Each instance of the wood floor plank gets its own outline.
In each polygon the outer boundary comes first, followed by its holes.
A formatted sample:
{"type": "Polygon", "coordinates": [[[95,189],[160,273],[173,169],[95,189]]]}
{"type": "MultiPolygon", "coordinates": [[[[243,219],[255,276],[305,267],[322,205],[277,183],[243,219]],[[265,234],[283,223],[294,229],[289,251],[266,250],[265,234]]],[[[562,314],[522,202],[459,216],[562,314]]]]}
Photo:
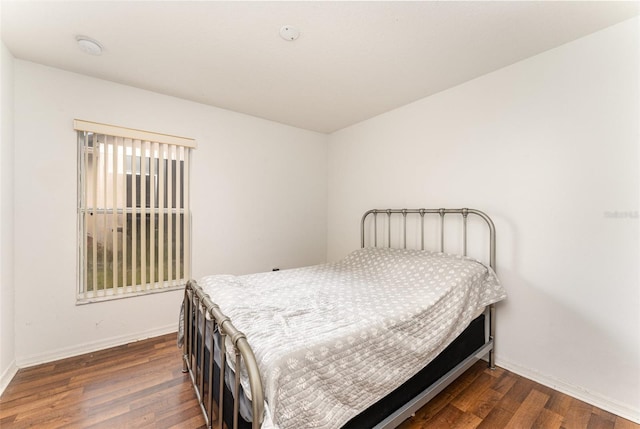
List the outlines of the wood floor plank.
{"type": "Polygon", "coordinates": [[[456,421],[453,426],[457,429],[476,429],[482,421],[482,419],[470,413],[463,413],[456,421]]]}
{"type": "Polygon", "coordinates": [[[560,415],[544,407],[540,412],[537,419],[535,421],[532,426],[532,429],[558,429],[562,426],[563,417],[560,415]]]}
{"type": "Polygon", "coordinates": [[[496,383],[492,387],[492,389],[501,394],[504,395],[510,390],[519,379],[519,378],[509,371],[503,370],[501,375],[498,379],[496,383]]]}
{"type": "Polygon", "coordinates": [[[483,419],[494,409],[499,402],[504,396],[504,395],[496,391],[491,388],[488,388],[480,395],[474,398],[475,399],[474,403],[470,406],[469,412],[483,419]]]}
{"type": "Polygon", "coordinates": [[[490,429],[505,428],[508,423],[512,417],[513,413],[497,406],[492,409],[482,421],[482,422],[478,427],[478,429],[490,429]]]}
{"type": "Polygon", "coordinates": [[[432,420],[423,424],[422,428],[439,429],[449,429],[454,427],[456,422],[464,413],[460,410],[451,404],[447,404],[441,411],[436,414],[432,420]]]}
{"type": "Polygon", "coordinates": [[[454,398],[470,385],[483,373],[486,368],[486,363],[483,361],[479,361],[457,379],[455,384],[450,385],[448,389],[448,393],[454,398]]]}
{"type": "Polygon", "coordinates": [[[510,399],[504,403],[512,405],[511,411],[515,413],[530,394],[532,390],[536,387],[536,383],[530,380],[523,378],[518,378],[511,388],[505,396],[505,399],[510,399]]]}
{"type": "Polygon", "coordinates": [[[588,422],[587,429],[614,429],[615,423],[615,419],[609,419],[604,416],[597,413],[593,412],[588,422]]]}
{"type": "Polygon", "coordinates": [[[616,415],[604,410],[594,407],[593,409],[593,413],[605,420],[608,421],[615,423],[616,418],[617,416],[616,415]]]}
{"type": "Polygon", "coordinates": [[[534,388],[529,393],[521,405],[507,424],[505,428],[510,429],[531,428],[534,424],[549,398],[549,396],[534,388]]]}
{"type": "Polygon", "coordinates": [[[161,426],[170,429],[205,429],[206,427],[205,423],[201,416],[195,416],[190,418],[171,426],[161,426]]]}
{"type": "Polygon", "coordinates": [[[479,397],[483,397],[485,393],[490,387],[495,380],[494,378],[482,371],[472,382],[451,401],[451,404],[463,411],[466,412],[470,409],[479,397]]]}
{"type": "MultiPolygon", "coordinates": [[[[182,364],[180,350],[176,347],[175,333],[151,339],[20,370],[0,398],[0,428],[5,429],[41,428],[46,429],[126,428],[183,429],[203,429],[205,424],[188,375],[181,372],[182,364]]],[[[638,425],[500,368],[493,370],[487,369],[486,362],[480,361],[401,425],[400,429],[498,429],[512,427],[516,428],[567,429],[640,429],[638,425]]]]}
{"type": "Polygon", "coordinates": [[[573,398],[569,396],[556,391],[551,393],[549,400],[545,406],[545,408],[553,412],[562,416],[566,415],[573,401],[573,398]]]}
{"type": "Polygon", "coordinates": [[[614,428],[615,429],[637,429],[640,425],[638,425],[628,420],[618,416],[615,421],[614,428]]]}
{"type": "Polygon", "coordinates": [[[592,406],[572,397],[571,400],[570,405],[563,419],[562,429],[583,429],[587,428],[592,412],[592,406]]]}

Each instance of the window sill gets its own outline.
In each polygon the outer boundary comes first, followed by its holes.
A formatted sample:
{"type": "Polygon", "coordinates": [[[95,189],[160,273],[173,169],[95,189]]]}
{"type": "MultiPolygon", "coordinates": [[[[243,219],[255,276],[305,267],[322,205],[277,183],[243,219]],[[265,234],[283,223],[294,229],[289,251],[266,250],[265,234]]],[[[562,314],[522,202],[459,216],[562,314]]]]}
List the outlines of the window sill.
{"type": "Polygon", "coordinates": [[[153,294],[169,292],[184,289],[185,283],[176,286],[146,290],[137,292],[126,292],[100,291],[95,297],[81,298],[76,298],[76,305],[82,305],[116,300],[150,295],[153,294]]]}

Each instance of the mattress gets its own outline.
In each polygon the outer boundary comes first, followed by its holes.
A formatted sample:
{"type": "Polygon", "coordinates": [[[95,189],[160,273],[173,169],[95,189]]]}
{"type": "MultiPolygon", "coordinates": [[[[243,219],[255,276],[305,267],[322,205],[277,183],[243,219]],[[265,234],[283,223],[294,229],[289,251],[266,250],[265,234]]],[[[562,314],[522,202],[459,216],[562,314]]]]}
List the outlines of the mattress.
{"type": "MultiPolygon", "coordinates": [[[[280,428],[316,427],[329,429],[342,427],[364,410],[398,388],[442,352],[470,323],[484,307],[504,298],[506,294],[491,269],[470,258],[425,251],[398,249],[365,248],[354,252],[339,262],[292,270],[243,276],[207,276],[199,284],[232,320],[237,328],[245,333],[257,359],[263,379],[266,405],[265,425],[280,428]]],[[[245,392],[249,391],[247,376],[241,371],[241,382],[245,392]]]]}

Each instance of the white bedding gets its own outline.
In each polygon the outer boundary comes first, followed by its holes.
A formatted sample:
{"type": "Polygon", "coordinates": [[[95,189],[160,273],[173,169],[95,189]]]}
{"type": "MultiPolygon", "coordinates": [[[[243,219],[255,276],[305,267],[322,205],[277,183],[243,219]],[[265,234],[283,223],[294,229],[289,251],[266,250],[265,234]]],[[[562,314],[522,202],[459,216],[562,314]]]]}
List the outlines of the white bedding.
{"type": "MultiPolygon", "coordinates": [[[[426,365],[463,331],[478,312],[488,305],[506,297],[506,293],[491,269],[470,258],[416,250],[365,248],[354,252],[341,261],[312,267],[243,276],[208,276],[198,282],[240,331],[244,332],[256,356],[261,371],[268,416],[277,428],[338,428],[372,404],[396,388],[426,365]]],[[[249,392],[248,379],[241,377],[245,392],[249,392]]]]}

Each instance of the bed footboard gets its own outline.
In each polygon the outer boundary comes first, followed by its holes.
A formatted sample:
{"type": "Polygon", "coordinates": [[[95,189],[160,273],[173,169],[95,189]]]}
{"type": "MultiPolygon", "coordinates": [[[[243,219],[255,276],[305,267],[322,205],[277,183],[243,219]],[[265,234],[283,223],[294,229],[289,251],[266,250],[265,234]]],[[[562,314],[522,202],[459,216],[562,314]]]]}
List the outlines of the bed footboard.
{"type": "Polygon", "coordinates": [[[183,372],[189,372],[199,403],[209,429],[217,420],[217,427],[224,428],[225,416],[233,416],[226,423],[227,427],[237,429],[239,424],[241,395],[240,370],[232,371],[227,363],[227,345],[229,339],[234,348],[231,350],[234,361],[233,369],[245,368],[249,380],[251,400],[252,429],[259,429],[262,423],[264,410],[264,399],[261,378],[254,354],[243,333],[237,330],[231,321],[199,286],[195,281],[189,281],[185,288],[183,306],[183,372]],[[233,403],[228,405],[225,400],[231,399],[233,403]],[[227,393],[232,391],[232,397],[227,393]],[[218,340],[216,345],[216,335],[218,340]]]}

